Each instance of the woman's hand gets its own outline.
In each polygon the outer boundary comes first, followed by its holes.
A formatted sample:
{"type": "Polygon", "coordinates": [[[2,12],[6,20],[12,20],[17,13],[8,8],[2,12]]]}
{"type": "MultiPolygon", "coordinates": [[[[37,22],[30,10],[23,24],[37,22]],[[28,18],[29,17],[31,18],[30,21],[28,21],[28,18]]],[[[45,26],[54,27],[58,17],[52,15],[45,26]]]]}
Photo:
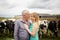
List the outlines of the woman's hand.
{"type": "Polygon", "coordinates": [[[24,24],[24,27],[27,29],[25,30],[29,29],[27,24],[24,24]]]}

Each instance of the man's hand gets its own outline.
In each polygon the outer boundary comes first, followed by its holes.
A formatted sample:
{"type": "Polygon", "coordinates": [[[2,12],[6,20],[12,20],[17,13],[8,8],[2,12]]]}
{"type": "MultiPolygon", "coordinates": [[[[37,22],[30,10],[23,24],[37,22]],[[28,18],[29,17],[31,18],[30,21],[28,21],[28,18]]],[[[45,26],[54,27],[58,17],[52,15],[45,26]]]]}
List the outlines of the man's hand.
{"type": "Polygon", "coordinates": [[[27,29],[25,30],[29,29],[27,24],[24,24],[24,27],[27,29]]]}

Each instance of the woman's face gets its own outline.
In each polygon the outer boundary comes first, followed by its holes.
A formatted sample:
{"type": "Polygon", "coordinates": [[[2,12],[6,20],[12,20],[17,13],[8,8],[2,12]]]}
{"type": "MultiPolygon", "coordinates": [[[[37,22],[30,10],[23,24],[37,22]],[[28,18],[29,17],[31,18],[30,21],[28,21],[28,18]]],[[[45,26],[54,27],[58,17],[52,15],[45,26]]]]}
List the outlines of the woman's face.
{"type": "Polygon", "coordinates": [[[36,19],[32,16],[34,15],[31,15],[31,21],[34,22],[35,20],[36,19]]]}

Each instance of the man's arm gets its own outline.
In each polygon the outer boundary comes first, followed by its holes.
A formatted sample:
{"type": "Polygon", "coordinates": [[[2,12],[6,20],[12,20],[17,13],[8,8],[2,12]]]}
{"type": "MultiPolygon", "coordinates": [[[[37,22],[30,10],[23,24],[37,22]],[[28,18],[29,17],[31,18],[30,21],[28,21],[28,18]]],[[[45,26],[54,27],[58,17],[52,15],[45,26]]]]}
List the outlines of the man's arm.
{"type": "Polygon", "coordinates": [[[14,40],[18,40],[19,37],[18,36],[19,26],[18,21],[15,22],[14,33],[14,40]]]}

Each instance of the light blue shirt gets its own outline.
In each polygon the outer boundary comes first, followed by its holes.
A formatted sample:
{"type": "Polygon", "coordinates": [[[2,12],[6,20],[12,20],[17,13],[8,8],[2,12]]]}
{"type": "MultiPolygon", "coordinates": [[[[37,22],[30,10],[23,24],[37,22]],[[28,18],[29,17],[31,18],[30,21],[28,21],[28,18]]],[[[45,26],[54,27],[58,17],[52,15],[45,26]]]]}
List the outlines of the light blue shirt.
{"type": "MultiPolygon", "coordinates": [[[[25,28],[24,25],[22,18],[21,20],[16,21],[15,23],[14,34],[14,39],[17,40],[29,40],[29,34],[25,28]]],[[[27,21],[28,27],[30,24],[31,23],[27,21]]]]}

